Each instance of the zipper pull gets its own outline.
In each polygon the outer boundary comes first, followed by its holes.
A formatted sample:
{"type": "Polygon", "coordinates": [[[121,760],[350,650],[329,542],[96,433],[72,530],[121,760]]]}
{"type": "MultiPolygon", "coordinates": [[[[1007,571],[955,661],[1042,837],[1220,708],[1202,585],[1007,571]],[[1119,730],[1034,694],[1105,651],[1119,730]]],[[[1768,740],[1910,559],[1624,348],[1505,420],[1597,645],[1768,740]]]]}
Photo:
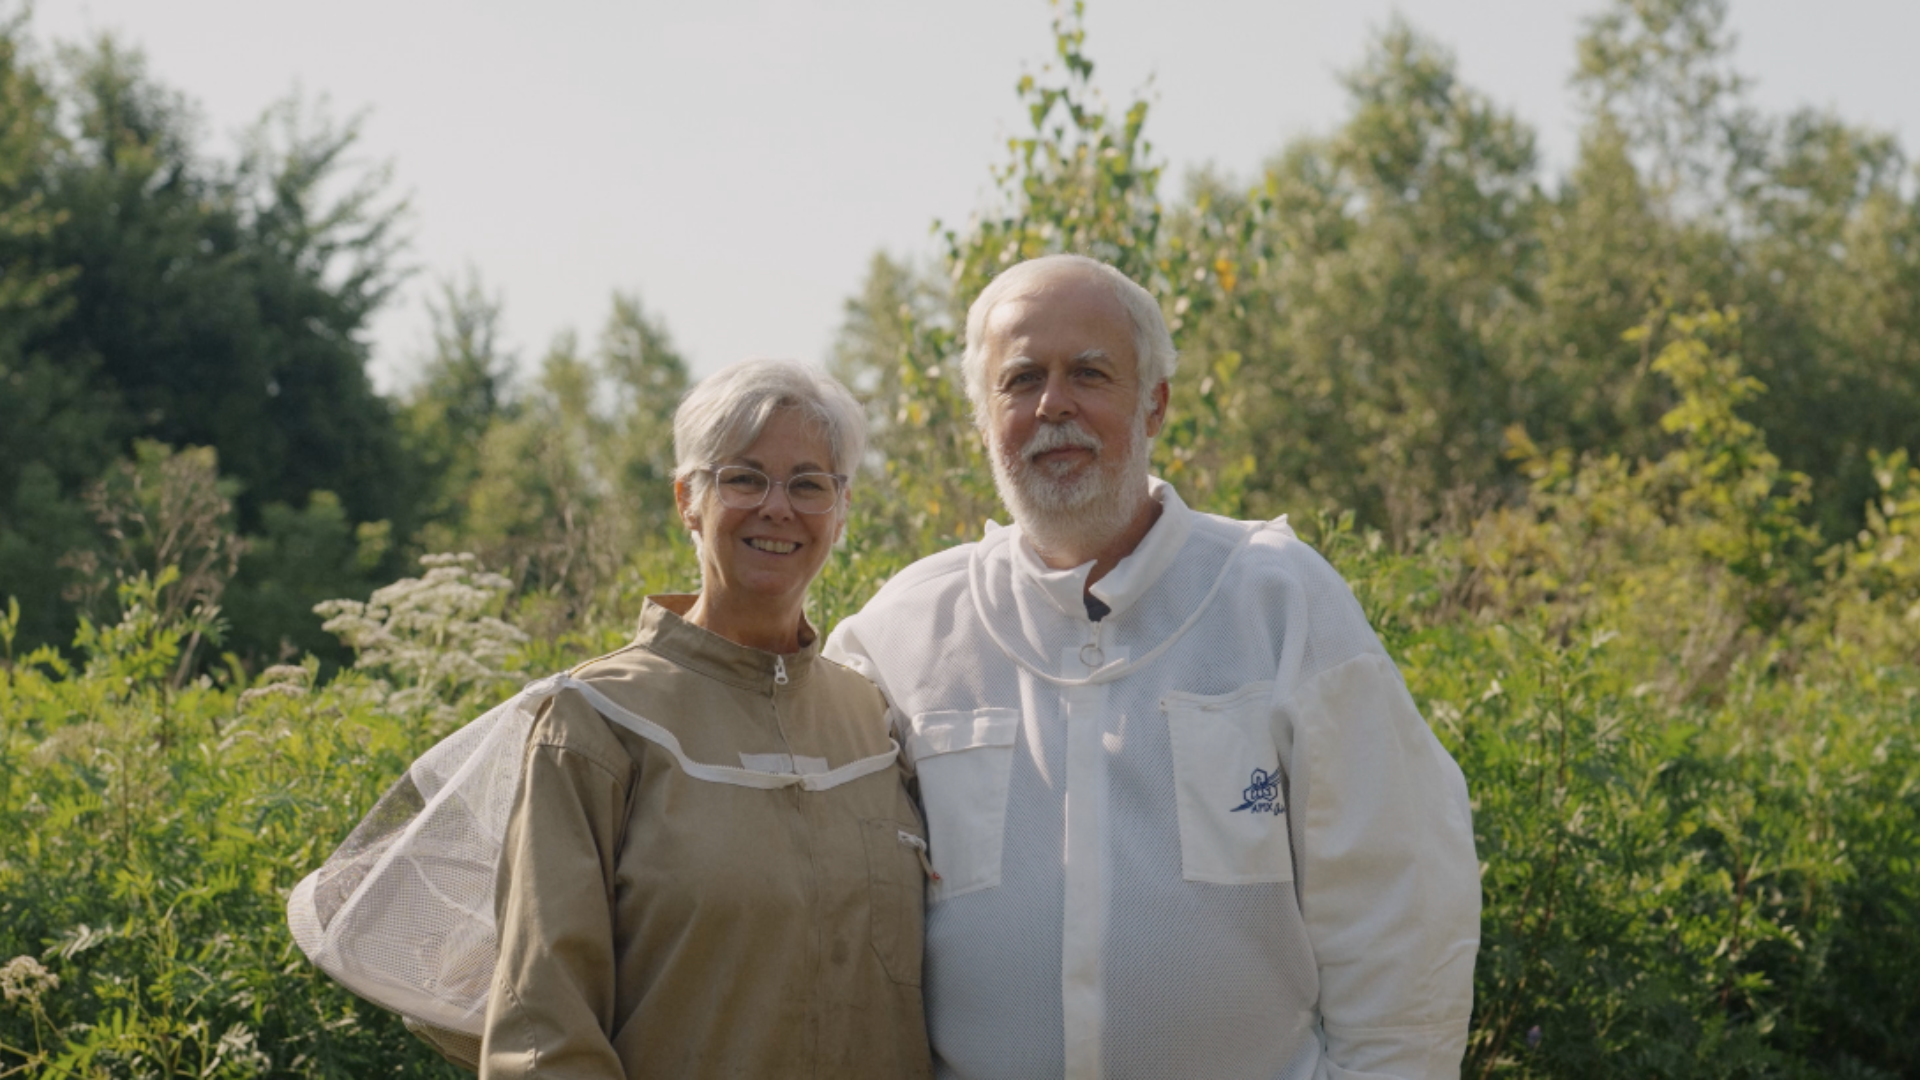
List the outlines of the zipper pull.
{"type": "Polygon", "coordinates": [[[1105,664],[1105,656],[1101,644],[1103,636],[1104,621],[1095,621],[1091,640],[1081,648],[1079,656],[1083,664],[1089,668],[1097,670],[1105,664]]]}
{"type": "Polygon", "coordinates": [[[783,657],[775,653],[775,673],[774,680],[777,685],[783,686],[789,684],[789,678],[784,663],[783,657]]]}
{"type": "Polygon", "coordinates": [[[914,849],[926,875],[932,881],[937,882],[942,880],[941,875],[934,871],[928,856],[928,845],[924,839],[903,830],[898,830],[898,835],[900,842],[914,849]]]}

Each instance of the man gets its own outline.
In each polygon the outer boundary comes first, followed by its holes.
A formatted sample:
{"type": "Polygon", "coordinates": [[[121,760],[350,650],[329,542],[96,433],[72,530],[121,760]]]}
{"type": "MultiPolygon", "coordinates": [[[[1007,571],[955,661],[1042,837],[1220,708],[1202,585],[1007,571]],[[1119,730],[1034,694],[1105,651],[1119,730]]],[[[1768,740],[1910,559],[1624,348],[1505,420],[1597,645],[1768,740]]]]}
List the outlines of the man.
{"type": "Polygon", "coordinates": [[[1011,267],[983,291],[968,314],[964,376],[1013,525],[908,567],[834,632],[826,652],[870,676],[889,697],[928,819],[932,863],[924,983],[937,1075],[968,1078],[1129,1077],[1209,1080],[1456,1076],[1466,1040],[1480,895],[1465,781],[1423,721],[1341,577],[1280,521],[1242,522],[1195,513],[1148,470],[1150,444],[1164,422],[1175,353],[1155,300],[1111,267],[1079,256],[1050,256],[1011,267]]]}

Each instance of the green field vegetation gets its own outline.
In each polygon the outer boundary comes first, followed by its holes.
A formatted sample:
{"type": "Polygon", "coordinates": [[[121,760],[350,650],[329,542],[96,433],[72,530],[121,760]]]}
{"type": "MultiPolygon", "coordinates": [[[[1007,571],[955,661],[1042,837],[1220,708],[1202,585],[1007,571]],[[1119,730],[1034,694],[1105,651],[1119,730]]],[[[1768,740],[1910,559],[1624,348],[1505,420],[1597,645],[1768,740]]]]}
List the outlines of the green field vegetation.
{"type": "MultiPolygon", "coordinates": [[[[995,172],[999,202],[947,228],[934,266],[880,256],[848,309],[834,364],[871,406],[877,451],[856,486],[856,517],[813,594],[814,623],[827,629],[912,559],[973,536],[998,509],[954,373],[963,303],[1001,266],[1044,251],[1082,250],[1117,263],[1161,297],[1184,357],[1156,467],[1197,507],[1248,518],[1284,514],[1346,574],[1473,791],[1486,905],[1468,1077],[1920,1077],[1920,392],[1920,196],[1898,145],[1829,115],[1760,116],[1747,104],[1714,0],[1620,0],[1602,7],[1579,42],[1583,151],[1567,176],[1543,181],[1529,130],[1460,82],[1444,49],[1405,25],[1389,26],[1348,78],[1352,112],[1335,132],[1288,144],[1252,182],[1202,174],[1179,199],[1162,196],[1143,103],[1103,104],[1076,9],[1059,13],[1052,61],[1018,86],[1033,123],[995,172]]],[[[388,203],[371,178],[336,206],[317,197],[352,135],[284,109],[258,161],[213,169],[192,153],[173,100],[119,47],[68,52],[59,80],[21,59],[18,23],[0,50],[0,384],[0,593],[11,595],[0,630],[0,1076],[454,1075],[396,1021],[317,976],[284,931],[283,901],[415,754],[524,680],[620,645],[647,593],[693,587],[693,554],[669,517],[664,424],[689,376],[659,318],[622,296],[592,347],[563,336],[523,387],[494,337],[500,310],[477,278],[445,285],[427,375],[401,399],[286,394],[300,371],[364,388],[363,320],[391,284],[388,203]],[[278,379],[271,403],[217,398],[209,388],[243,362],[278,379]],[[280,416],[269,454],[223,408],[280,416]]]]}

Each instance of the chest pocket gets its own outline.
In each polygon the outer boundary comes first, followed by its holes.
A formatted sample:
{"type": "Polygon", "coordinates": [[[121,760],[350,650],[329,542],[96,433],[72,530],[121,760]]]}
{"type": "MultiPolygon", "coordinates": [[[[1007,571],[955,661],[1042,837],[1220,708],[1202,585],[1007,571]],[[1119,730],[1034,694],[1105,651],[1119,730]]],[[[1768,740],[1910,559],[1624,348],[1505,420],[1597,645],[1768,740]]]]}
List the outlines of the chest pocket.
{"type": "Polygon", "coordinates": [[[1015,709],[986,709],[969,711],[925,713],[912,718],[908,749],[918,776],[921,801],[927,822],[932,869],[940,878],[930,886],[933,900],[946,899],[999,885],[1013,750],[1020,717],[1015,709]]]}
{"type": "Polygon", "coordinates": [[[1287,790],[1272,729],[1271,682],[1249,684],[1227,695],[1211,696],[1171,693],[1160,700],[1168,722],[1174,770],[1184,878],[1190,881],[1224,884],[1285,882],[1293,880],[1286,802],[1287,790]]]}

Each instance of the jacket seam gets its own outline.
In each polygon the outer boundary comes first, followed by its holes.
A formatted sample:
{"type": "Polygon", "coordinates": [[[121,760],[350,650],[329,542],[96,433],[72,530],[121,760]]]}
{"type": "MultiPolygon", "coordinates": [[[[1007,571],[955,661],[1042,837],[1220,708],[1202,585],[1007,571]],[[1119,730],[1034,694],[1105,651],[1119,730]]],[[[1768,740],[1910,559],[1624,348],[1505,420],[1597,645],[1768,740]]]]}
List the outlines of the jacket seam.
{"type": "Polygon", "coordinates": [[[617,768],[609,766],[592,753],[567,744],[548,740],[531,740],[528,745],[528,754],[537,750],[546,749],[566,752],[577,757],[601,771],[616,784],[624,785],[627,779],[617,768]]]}
{"type": "Polygon", "coordinates": [[[1299,704],[1301,692],[1306,687],[1348,667],[1358,662],[1386,660],[1397,671],[1397,666],[1393,665],[1390,657],[1383,653],[1365,652],[1351,657],[1331,667],[1323,669],[1304,679],[1298,681],[1298,685],[1289,689],[1286,697],[1273,699],[1273,707],[1277,710],[1287,711],[1298,720],[1302,713],[1299,704]]]}
{"type": "Polygon", "coordinates": [[[516,1020],[516,1025],[520,1030],[524,1039],[527,1067],[520,1075],[525,1076],[534,1076],[538,1074],[539,1066],[539,1054],[538,1045],[531,1025],[526,1016],[526,1011],[523,1003],[510,980],[503,980],[500,985],[508,998],[516,1020]]]}

